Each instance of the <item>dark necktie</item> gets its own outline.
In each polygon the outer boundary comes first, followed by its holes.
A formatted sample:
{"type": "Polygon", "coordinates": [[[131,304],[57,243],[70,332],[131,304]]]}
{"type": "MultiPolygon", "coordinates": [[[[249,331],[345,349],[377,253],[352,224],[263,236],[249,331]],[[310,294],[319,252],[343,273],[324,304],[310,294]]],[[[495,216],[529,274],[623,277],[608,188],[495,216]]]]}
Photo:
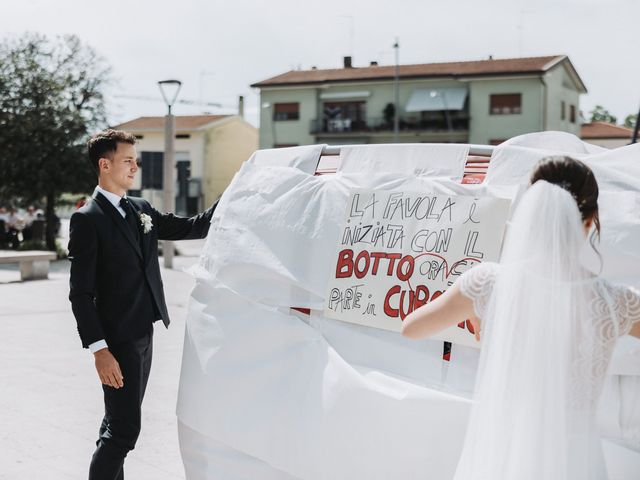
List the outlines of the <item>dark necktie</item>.
{"type": "Polygon", "coordinates": [[[136,214],[131,204],[127,199],[123,197],[119,203],[122,209],[124,210],[126,215],[125,218],[129,226],[132,231],[134,237],[139,243],[139,222],[136,214]]]}

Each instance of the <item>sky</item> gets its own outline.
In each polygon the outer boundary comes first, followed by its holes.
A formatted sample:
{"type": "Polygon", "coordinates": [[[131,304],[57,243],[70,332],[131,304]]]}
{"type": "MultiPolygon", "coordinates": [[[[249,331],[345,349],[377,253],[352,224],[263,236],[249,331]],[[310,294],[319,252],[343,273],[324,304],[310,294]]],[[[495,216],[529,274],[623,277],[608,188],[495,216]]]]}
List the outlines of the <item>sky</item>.
{"type": "Polygon", "coordinates": [[[590,92],[581,98],[581,109],[587,117],[595,105],[602,105],[618,117],[618,124],[640,107],[640,63],[637,58],[640,0],[401,0],[389,1],[329,0],[314,2],[299,0],[250,1],[246,0],[151,0],[0,0],[0,37],[5,38],[31,31],[47,35],[75,34],[100,53],[111,66],[115,80],[107,92],[107,109],[111,126],[144,115],[163,115],[167,112],[156,82],[173,77],[184,82],[179,99],[222,104],[223,107],[175,105],[174,114],[236,113],[239,94],[245,97],[245,117],[257,127],[260,107],[259,92],[249,85],[292,69],[339,68],[345,55],[352,55],[354,66],[367,66],[373,59],[384,65],[394,64],[393,42],[399,38],[401,64],[456,61],[531,56],[567,54],[590,92]]]}

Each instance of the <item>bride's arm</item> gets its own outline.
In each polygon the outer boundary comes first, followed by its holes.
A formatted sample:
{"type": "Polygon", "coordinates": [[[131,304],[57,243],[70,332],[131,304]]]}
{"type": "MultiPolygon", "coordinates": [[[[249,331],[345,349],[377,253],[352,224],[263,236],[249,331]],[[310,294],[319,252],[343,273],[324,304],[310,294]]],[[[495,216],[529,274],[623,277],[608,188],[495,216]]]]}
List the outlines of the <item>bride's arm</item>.
{"type": "Polygon", "coordinates": [[[633,287],[625,287],[625,296],[627,303],[626,319],[631,325],[628,334],[637,338],[640,338],[640,290],[633,287]]]}
{"type": "Polygon", "coordinates": [[[472,300],[463,295],[460,290],[459,282],[456,282],[444,293],[434,300],[420,307],[408,315],[403,321],[402,332],[403,336],[416,339],[431,336],[449,327],[466,320],[471,319],[476,331],[476,338],[479,339],[479,321],[475,315],[472,300]]]}

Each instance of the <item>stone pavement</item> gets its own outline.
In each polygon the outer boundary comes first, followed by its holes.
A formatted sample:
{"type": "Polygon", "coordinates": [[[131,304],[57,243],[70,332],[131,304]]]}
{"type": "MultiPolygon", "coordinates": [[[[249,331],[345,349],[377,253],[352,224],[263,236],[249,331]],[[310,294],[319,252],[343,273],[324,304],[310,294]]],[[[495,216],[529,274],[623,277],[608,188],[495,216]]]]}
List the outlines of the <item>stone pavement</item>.
{"type": "MultiPolygon", "coordinates": [[[[102,414],[102,391],[94,368],[92,354],[81,348],[68,298],[69,261],[52,262],[49,280],[21,282],[18,265],[5,265],[0,268],[0,446],[0,480],[73,480],[86,478],[102,414]]],[[[143,428],[136,449],[127,456],[125,478],[139,480],[166,480],[185,479],[179,448],[175,413],[187,303],[194,280],[182,270],[194,264],[205,241],[177,242],[182,255],[174,258],[174,270],[162,270],[167,301],[172,323],[168,330],[160,323],[156,323],[153,366],[143,407],[143,428]]]]}

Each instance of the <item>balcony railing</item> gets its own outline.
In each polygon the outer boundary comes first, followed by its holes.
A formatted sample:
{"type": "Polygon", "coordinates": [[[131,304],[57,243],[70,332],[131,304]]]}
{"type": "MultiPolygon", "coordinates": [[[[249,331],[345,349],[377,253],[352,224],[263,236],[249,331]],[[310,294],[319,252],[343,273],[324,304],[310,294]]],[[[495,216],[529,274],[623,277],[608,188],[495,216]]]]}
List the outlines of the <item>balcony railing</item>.
{"type": "MultiPolygon", "coordinates": [[[[389,121],[383,118],[369,118],[365,120],[350,119],[339,118],[341,119],[311,119],[310,134],[317,134],[323,133],[336,134],[365,132],[372,133],[393,131],[394,127],[393,120],[389,121]]],[[[452,130],[453,131],[467,131],[469,128],[469,115],[465,112],[450,112],[448,118],[441,114],[434,114],[420,118],[413,116],[404,116],[399,118],[399,129],[402,131],[414,131],[437,132],[452,130]]]]}

